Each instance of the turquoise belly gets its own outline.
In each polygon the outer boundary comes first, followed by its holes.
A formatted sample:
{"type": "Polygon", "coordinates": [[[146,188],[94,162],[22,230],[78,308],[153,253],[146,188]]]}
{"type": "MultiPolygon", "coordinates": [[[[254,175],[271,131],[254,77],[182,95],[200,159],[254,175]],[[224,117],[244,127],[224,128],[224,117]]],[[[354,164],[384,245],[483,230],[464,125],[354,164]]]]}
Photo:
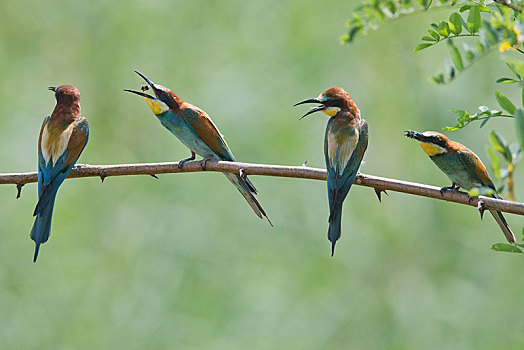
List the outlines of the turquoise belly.
{"type": "Polygon", "coordinates": [[[451,181],[456,183],[457,185],[466,190],[469,190],[474,187],[483,187],[479,180],[475,177],[473,172],[468,170],[458,158],[458,156],[447,154],[442,154],[429,157],[434,161],[434,162],[448,177],[451,181]]]}
{"type": "Polygon", "coordinates": [[[189,128],[185,122],[181,121],[179,117],[174,114],[167,113],[158,117],[158,118],[164,127],[165,127],[183,143],[187,147],[192,151],[204,158],[208,158],[212,160],[220,160],[220,157],[195,133],[193,129],[189,128]]]}

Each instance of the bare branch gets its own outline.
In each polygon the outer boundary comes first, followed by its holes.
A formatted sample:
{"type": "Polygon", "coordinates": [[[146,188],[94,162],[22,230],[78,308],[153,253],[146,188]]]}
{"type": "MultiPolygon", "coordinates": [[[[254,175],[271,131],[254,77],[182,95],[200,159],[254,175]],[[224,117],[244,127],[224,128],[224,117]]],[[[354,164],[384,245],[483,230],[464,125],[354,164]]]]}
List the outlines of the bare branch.
{"type": "Polygon", "coordinates": [[[511,3],[507,0],[495,0],[493,1],[499,4],[510,8],[520,13],[522,12],[522,8],[519,6],[511,3]]]}
{"type": "MultiPolygon", "coordinates": [[[[514,202],[481,196],[470,198],[467,193],[455,191],[446,191],[441,195],[439,187],[368,175],[359,174],[355,180],[355,184],[374,188],[381,191],[387,190],[405,193],[458,203],[472,206],[476,208],[480,199],[484,204],[484,208],[496,210],[520,215],[524,215],[524,203],[514,202]]],[[[114,176],[137,175],[146,175],[151,176],[161,174],[174,173],[197,172],[203,171],[200,161],[186,162],[181,171],[178,167],[178,162],[110,165],[77,165],[71,172],[68,178],[90,177],[98,177],[102,179],[114,176]]],[[[326,180],[326,170],[304,166],[284,166],[221,161],[217,162],[208,161],[206,165],[206,171],[240,173],[244,175],[257,175],[322,180],[326,180]]],[[[14,184],[21,188],[25,183],[37,182],[37,172],[23,173],[0,174],[0,184],[14,184]]]]}

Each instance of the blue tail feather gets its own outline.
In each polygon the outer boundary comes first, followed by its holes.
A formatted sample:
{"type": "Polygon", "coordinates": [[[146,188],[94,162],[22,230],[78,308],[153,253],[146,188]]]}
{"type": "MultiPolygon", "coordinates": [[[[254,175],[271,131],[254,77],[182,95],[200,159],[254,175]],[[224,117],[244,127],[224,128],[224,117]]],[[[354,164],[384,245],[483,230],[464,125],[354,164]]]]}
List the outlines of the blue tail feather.
{"type": "Polygon", "coordinates": [[[40,208],[31,231],[30,237],[35,243],[35,250],[34,257],[33,261],[36,262],[38,255],[40,244],[44,243],[48,240],[50,233],[51,222],[53,209],[55,200],[55,195],[53,198],[40,208]]]}
{"type": "Polygon", "coordinates": [[[336,242],[340,238],[341,234],[341,222],[342,206],[338,207],[338,206],[332,210],[329,219],[328,240],[332,243],[332,249],[331,256],[333,256],[336,242]]]}
{"type": "Polygon", "coordinates": [[[243,178],[237,174],[227,173],[223,173],[235,186],[243,196],[251,207],[257,216],[262,219],[264,216],[272,227],[273,225],[262,206],[255,197],[256,192],[252,190],[255,188],[247,178],[243,178]]]}

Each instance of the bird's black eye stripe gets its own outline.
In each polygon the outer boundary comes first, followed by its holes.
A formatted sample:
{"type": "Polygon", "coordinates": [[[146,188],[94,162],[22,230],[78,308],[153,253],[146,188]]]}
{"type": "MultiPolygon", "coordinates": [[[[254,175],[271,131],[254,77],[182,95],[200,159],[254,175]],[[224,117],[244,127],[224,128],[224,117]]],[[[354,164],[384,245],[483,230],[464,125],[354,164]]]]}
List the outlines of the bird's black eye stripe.
{"type": "Polygon", "coordinates": [[[437,145],[443,148],[446,148],[446,144],[444,140],[439,136],[433,136],[432,138],[432,142],[437,145]]]}
{"type": "Polygon", "coordinates": [[[336,107],[343,108],[344,106],[344,101],[341,99],[335,99],[328,97],[323,101],[322,102],[323,104],[330,107],[336,107]]]}
{"type": "Polygon", "coordinates": [[[169,108],[173,108],[173,104],[174,106],[172,99],[168,94],[168,93],[162,90],[160,90],[159,93],[159,99],[166,104],[169,108]]]}

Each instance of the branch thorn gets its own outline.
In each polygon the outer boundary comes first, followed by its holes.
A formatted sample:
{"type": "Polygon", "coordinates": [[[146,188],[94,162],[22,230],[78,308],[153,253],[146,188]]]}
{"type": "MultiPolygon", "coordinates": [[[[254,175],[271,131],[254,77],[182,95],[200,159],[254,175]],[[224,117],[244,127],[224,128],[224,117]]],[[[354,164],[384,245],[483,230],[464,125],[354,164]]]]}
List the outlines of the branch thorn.
{"type": "Polygon", "coordinates": [[[389,196],[389,195],[386,191],[386,190],[378,188],[374,188],[375,193],[380,203],[381,203],[381,194],[382,192],[389,196]]]}
{"type": "Polygon", "coordinates": [[[21,194],[22,187],[26,184],[22,184],[18,183],[16,185],[17,190],[17,194],[16,199],[20,198],[21,194]]]}

